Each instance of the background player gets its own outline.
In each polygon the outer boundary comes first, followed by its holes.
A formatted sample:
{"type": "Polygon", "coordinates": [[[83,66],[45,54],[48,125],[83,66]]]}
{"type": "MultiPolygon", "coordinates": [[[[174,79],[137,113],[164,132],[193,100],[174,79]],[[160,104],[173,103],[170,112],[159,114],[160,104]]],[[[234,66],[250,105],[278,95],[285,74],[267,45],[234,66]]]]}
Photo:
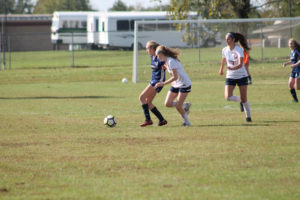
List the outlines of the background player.
{"type": "Polygon", "coordinates": [[[229,32],[225,37],[227,45],[222,51],[222,59],[221,66],[219,72],[222,76],[225,63],[227,66],[225,88],[225,99],[228,101],[233,101],[240,102],[240,107],[242,112],[245,111],[246,117],[246,122],[252,122],[250,107],[249,103],[247,99],[247,95],[248,75],[243,63],[243,59],[244,55],[243,53],[243,49],[249,49],[246,38],[240,33],[229,32]],[[232,95],[236,85],[238,85],[240,92],[240,97],[232,95]],[[238,42],[244,48],[242,49],[239,45],[235,44],[238,42]]]}
{"type": "Polygon", "coordinates": [[[295,102],[298,102],[298,100],[296,92],[294,85],[296,84],[296,89],[299,90],[300,90],[300,45],[296,40],[292,39],[290,39],[288,43],[289,46],[291,50],[290,55],[290,61],[282,64],[284,68],[286,65],[290,65],[290,68],[292,68],[292,71],[290,75],[289,82],[289,86],[290,92],[293,98],[294,103],[295,102]]]}

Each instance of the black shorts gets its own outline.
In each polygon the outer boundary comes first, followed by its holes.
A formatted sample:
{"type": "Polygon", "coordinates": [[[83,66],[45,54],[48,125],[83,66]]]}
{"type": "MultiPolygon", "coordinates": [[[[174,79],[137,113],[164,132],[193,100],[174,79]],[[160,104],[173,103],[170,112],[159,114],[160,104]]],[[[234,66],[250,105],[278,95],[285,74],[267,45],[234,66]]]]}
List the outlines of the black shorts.
{"type": "Polygon", "coordinates": [[[150,83],[150,85],[154,88],[157,93],[161,93],[159,92],[164,88],[162,87],[164,86],[155,88],[156,83],[159,83],[157,82],[153,83],[150,83]]]}
{"type": "Polygon", "coordinates": [[[170,91],[174,93],[187,93],[191,92],[191,86],[190,86],[183,88],[175,88],[171,86],[170,91]]]}
{"type": "Polygon", "coordinates": [[[239,86],[248,85],[248,77],[244,77],[240,79],[234,79],[226,78],[225,85],[230,85],[234,86],[238,85],[239,86]]]}

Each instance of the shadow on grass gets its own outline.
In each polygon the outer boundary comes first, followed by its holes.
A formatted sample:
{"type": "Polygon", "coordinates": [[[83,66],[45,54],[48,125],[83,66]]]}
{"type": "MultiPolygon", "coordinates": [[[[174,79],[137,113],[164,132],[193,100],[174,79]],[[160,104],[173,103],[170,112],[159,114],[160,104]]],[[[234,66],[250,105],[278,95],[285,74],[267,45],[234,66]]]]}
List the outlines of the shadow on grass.
{"type": "Polygon", "coordinates": [[[94,99],[111,98],[116,98],[112,96],[40,96],[38,97],[0,97],[0,100],[29,100],[27,99],[31,100],[48,99],[94,99]]]}
{"type": "Polygon", "coordinates": [[[267,126],[272,126],[272,124],[266,123],[261,124],[259,123],[251,123],[247,124],[210,124],[196,125],[192,124],[192,127],[245,127],[243,126],[252,127],[267,126]]]}

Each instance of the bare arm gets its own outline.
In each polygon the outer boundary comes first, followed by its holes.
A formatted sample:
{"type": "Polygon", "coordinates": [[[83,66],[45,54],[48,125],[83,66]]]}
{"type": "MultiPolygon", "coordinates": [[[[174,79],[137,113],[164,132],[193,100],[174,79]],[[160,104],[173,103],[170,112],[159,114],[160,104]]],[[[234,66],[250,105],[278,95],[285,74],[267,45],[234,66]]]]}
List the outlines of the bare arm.
{"type": "Polygon", "coordinates": [[[176,69],[172,69],[172,73],[170,78],[167,80],[163,82],[159,82],[155,85],[156,89],[157,87],[161,87],[174,81],[178,79],[178,74],[176,69]]]}
{"type": "Polygon", "coordinates": [[[223,75],[225,73],[223,71],[225,63],[226,63],[226,58],[222,58],[221,65],[219,72],[220,75],[223,75]]]}

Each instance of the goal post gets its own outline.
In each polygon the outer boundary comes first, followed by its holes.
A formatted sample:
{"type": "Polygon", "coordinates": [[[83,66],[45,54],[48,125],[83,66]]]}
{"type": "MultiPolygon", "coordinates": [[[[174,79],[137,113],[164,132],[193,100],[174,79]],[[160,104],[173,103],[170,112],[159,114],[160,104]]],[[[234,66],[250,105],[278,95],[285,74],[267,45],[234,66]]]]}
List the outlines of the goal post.
{"type": "Polygon", "coordinates": [[[300,34],[299,32],[295,32],[296,27],[300,27],[300,17],[287,17],[285,18],[259,18],[237,19],[218,19],[196,20],[161,20],[139,21],[134,22],[133,64],[132,73],[132,82],[137,83],[139,80],[139,63],[138,54],[141,47],[145,47],[147,41],[152,40],[166,46],[186,49],[187,48],[202,48],[220,46],[225,46],[226,44],[224,38],[227,32],[240,32],[246,35],[250,46],[260,47],[260,60],[264,58],[263,52],[265,47],[272,46],[280,48],[283,41],[287,44],[287,40],[292,37],[296,37],[296,34],[300,34]]]}

